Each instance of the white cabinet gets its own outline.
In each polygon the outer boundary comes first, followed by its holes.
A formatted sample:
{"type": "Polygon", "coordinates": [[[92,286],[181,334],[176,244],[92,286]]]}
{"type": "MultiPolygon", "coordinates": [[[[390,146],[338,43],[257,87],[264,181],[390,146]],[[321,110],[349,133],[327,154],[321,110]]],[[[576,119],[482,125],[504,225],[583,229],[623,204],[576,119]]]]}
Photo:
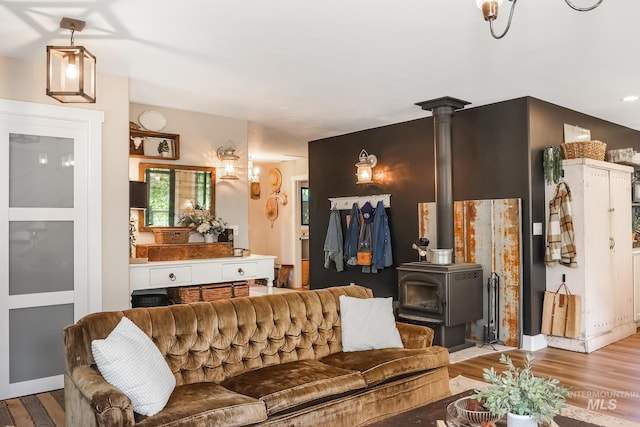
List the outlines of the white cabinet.
{"type": "Polygon", "coordinates": [[[269,287],[273,286],[274,272],[274,262],[275,256],[253,255],[246,257],[232,257],[176,261],[152,262],[145,264],[130,264],[130,291],[139,290],[180,286],[198,285],[257,279],[266,279],[269,287]]]}
{"type": "MultiPolygon", "coordinates": [[[[564,180],[571,189],[572,197],[571,204],[577,254],[578,268],[568,268],[563,266],[547,267],[546,274],[547,290],[555,291],[562,280],[562,275],[566,273],[566,282],[573,293],[582,296],[582,317],[581,336],[576,339],[547,336],[548,346],[587,353],[635,333],[633,269],[631,231],[631,167],[587,159],[563,160],[564,180]]],[[[547,186],[545,194],[547,202],[554,196],[555,186],[547,186]]]]}

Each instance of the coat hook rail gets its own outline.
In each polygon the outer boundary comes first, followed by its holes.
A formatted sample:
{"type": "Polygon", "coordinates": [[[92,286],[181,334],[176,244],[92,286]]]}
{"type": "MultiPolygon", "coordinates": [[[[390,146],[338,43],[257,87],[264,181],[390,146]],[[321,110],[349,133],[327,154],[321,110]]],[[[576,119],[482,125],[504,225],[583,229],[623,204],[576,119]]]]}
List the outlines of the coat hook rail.
{"type": "Polygon", "coordinates": [[[382,201],[385,208],[391,207],[390,200],[391,194],[378,194],[380,195],[360,196],[336,197],[327,198],[330,202],[330,210],[334,207],[340,210],[348,210],[352,208],[353,203],[358,203],[359,207],[361,207],[368,201],[375,207],[378,201],[382,201]]]}

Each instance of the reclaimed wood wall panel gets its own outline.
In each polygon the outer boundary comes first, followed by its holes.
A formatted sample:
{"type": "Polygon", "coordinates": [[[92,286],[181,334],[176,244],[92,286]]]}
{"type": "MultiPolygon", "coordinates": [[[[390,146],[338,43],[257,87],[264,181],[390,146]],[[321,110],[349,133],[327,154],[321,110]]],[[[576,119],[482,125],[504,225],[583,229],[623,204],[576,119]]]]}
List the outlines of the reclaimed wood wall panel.
{"type": "MultiPolygon", "coordinates": [[[[489,304],[486,285],[492,272],[497,273],[500,278],[499,298],[499,338],[506,345],[518,347],[520,343],[521,293],[522,280],[521,219],[521,199],[496,199],[490,200],[454,201],[455,262],[479,263],[483,268],[483,318],[468,325],[467,332],[468,338],[485,342],[485,327],[488,321],[487,308],[489,304]]],[[[419,237],[426,237],[431,241],[429,248],[437,248],[437,220],[435,203],[418,203],[419,237]]]]}

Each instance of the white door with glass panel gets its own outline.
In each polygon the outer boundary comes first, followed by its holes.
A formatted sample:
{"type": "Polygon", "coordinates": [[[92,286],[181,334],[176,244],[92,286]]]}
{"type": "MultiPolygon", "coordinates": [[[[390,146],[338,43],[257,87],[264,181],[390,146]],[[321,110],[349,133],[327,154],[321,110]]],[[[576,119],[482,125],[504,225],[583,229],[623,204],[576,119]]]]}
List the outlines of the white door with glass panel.
{"type": "Polygon", "coordinates": [[[0,399],[36,393],[63,387],[64,360],[61,330],[87,313],[100,310],[101,300],[101,217],[100,152],[102,112],[13,101],[0,100],[0,174],[5,175],[0,181],[0,399]]]}

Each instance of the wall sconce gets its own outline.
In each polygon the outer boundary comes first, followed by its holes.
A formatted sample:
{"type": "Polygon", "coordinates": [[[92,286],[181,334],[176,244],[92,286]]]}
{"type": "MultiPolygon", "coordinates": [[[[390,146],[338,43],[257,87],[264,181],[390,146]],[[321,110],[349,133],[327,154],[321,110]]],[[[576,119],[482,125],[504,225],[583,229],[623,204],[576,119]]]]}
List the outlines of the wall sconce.
{"type": "Polygon", "coordinates": [[[260,183],[259,168],[257,167],[254,168],[252,159],[249,156],[248,166],[249,172],[249,176],[248,178],[250,186],[250,195],[251,199],[260,199],[260,192],[261,194],[260,183]]]}
{"type": "Polygon", "coordinates": [[[63,103],[96,103],[96,57],[82,46],[74,46],[74,31],[82,31],[85,25],[84,21],[63,17],[60,23],[60,28],[71,30],[71,37],[70,46],[47,46],[47,71],[46,94],[63,103]]]}
{"type": "MultiPolygon", "coordinates": [[[[484,20],[489,22],[491,35],[496,39],[500,39],[504,37],[510,28],[515,7],[517,0],[509,0],[511,3],[511,7],[506,27],[502,34],[495,34],[493,26],[493,22],[497,19],[499,6],[501,6],[504,0],[476,0],[477,7],[482,10],[483,14],[484,20]]],[[[567,5],[574,10],[581,12],[591,11],[602,4],[603,0],[597,0],[596,3],[591,6],[585,7],[579,7],[575,5],[569,0],[564,0],[567,5]]]]}
{"type": "Polygon", "coordinates": [[[373,173],[372,168],[376,166],[377,162],[377,158],[375,155],[371,155],[363,148],[359,155],[359,162],[354,165],[357,167],[356,177],[357,175],[357,184],[364,184],[373,182],[373,173]]]}
{"type": "Polygon", "coordinates": [[[219,159],[222,163],[222,173],[220,177],[222,179],[227,179],[236,180],[240,178],[236,174],[239,156],[235,155],[235,147],[231,141],[225,146],[219,147],[217,151],[217,155],[219,159]]]}

